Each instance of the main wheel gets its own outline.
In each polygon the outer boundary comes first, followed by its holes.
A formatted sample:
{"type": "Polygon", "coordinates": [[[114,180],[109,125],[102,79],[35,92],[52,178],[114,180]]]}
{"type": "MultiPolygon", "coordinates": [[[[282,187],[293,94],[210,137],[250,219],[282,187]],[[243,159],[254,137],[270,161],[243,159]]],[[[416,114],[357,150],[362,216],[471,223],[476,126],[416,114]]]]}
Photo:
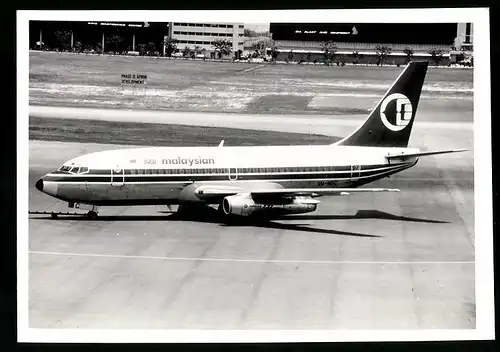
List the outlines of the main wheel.
{"type": "Polygon", "coordinates": [[[98,216],[97,212],[93,211],[89,211],[87,214],[87,217],[90,219],[96,219],[98,216]]]}

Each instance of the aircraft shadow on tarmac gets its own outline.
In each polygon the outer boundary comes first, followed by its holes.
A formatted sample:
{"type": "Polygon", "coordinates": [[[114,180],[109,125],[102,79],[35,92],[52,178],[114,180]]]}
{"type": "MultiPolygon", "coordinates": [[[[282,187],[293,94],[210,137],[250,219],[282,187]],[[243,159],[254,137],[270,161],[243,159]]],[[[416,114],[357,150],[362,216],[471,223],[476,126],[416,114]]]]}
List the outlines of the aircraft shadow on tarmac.
{"type": "MultiPolygon", "coordinates": [[[[283,223],[272,220],[340,220],[363,219],[378,219],[411,222],[434,223],[449,223],[445,221],[422,219],[395,215],[377,210],[359,210],[355,215],[289,215],[269,217],[249,217],[233,218],[228,221],[222,221],[219,213],[213,208],[207,207],[190,211],[177,212],[165,211],[159,211],[159,213],[168,214],[159,216],[151,215],[130,215],[100,216],[96,219],[92,219],[87,221],[190,221],[204,223],[213,223],[225,227],[231,227],[246,226],[296,231],[315,233],[348,236],[361,237],[371,237],[376,238],[382,236],[313,227],[306,223],[283,223]]],[[[69,215],[71,216],[59,216],[58,220],[82,220],[81,216],[69,215]]]]}

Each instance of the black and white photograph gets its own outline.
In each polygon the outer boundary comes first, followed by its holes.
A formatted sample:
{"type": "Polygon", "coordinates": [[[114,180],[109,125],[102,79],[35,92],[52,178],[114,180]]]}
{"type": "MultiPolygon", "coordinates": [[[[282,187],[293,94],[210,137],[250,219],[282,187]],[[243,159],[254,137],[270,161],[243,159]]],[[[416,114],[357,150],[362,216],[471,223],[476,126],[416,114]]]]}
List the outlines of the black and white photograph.
{"type": "Polygon", "coordinates": [[[18,11],[18,304],[19,337],[25,341],[178,342],[217,341],[345,341],[475,339],[494,337],[493,300],[489,46],[488,9],[362,10],[278,11],[151,11],[18,11]]]}

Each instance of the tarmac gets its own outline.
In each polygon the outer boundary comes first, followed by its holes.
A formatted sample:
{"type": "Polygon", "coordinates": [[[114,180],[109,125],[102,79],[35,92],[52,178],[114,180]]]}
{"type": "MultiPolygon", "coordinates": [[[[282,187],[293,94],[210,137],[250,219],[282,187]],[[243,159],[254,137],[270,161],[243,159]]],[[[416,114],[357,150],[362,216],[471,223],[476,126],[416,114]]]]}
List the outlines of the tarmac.
{"type": "MultiPolygon", "coordinates": [[[[343,197],[323,197],[316,212],[273,220],[267,223],[246,223],[227,225],[218,222],[209,209],[205,213],[181,219],[170,213],[166,207],[101,207],[99,220],[89,220],[69,215],[53,221],[48,215],[31,215],[29,222],[29,326],[33,328],[81,328],[252,329],[475,329],[474,175],[472,101],[469,108],[458,111],[456,119],[434,121],[425,111],[417,117],[409,145],[425,149],[471,148],[470,152],[422,158],[415,167],[369,186],[401,188],[401,193],[362,194],[343,197]]],[[[203,120],[211,124],[242,128],[273,129],[289,132],[318,132],[329,135],[347,135],[363,120],[360,116],[338,118],[307,116],[282,117],[246,116],[236,118],[214,114],[136,112],[142,119],[168,123],[197,124],[203,120]]],[[[73,211],[64,203],[39,192],[33,187],[36,180],[74,156],[95,151],[129,146],[30,141],[29,209],[40,211],[73,211]]],[[[98,115],[103,119],[114,114],[112,110],[99,110],[98,115]]],[[[80,110],[75,119],[91,115],[88,111],[80,110]]],[[[61,107],[60,114],[67,117],[69,109],[61,107]]],[[[50,107],[35,107],[41,111],[50,107]]]]}

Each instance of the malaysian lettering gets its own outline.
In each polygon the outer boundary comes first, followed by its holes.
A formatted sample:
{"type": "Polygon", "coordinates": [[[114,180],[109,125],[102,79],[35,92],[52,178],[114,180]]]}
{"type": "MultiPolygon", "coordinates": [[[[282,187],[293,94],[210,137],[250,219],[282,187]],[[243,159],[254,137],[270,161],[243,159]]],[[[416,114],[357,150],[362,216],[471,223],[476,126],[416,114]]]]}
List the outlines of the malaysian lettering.
{"type": "Polygon", "coordinates": [[[195,158],[184,158],[179,157],[175,158],[168,158],[162,159],[162,164],[171,165],[190,165],[188,166],[197,165],[202,165],[215,164],[215,160],[211,158],[203,158],[199,157],[195,158]]]}

